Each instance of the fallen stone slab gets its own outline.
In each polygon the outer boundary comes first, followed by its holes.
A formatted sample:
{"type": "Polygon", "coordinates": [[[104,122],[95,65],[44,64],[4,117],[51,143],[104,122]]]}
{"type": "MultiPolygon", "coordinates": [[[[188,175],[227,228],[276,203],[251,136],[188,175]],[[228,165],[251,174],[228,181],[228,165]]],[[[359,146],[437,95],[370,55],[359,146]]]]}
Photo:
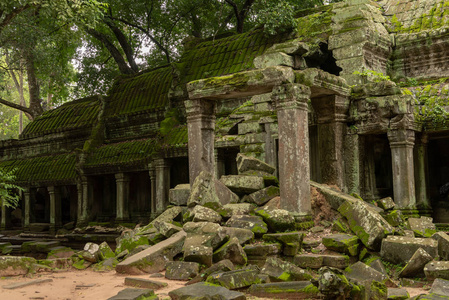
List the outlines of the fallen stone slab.
{"type": "Polygon", "coordinates": [[[193,278],[198,275],[199,271],[200,268],[199,263],[193,262],[175,261],[171,261],[173,262],[167,262],[166,267],[165,277],[168,279],[175,280],[189,280],[193,278]]]}
{"type": "Polygon", "coordinates": [[[153,226],[156,222],[166,222],[170,223],[174,221],[175,220],[182,220],[182,214],[183,210],[181,206],[175,206],[167,209],[163,212],[151,222],[150,221],[149,225],[144,227],[143,229],[153,226]]]}
{"type": "MultiPolygon", "coordinates": [[[[147,235],[136,234],[136,232],[132,230],[126,230],[121,233],[120,237],[116,239],[116,245],[115,253],[119,254],[120,253],[126,250],[130,253],[137,247],[143,245],[149,245],[150,243],[147,235]]],[[[155,230],[156,232],[156,228],[151,228],[155,230]]],[[[145,229],[141,229],[138,231],[142,230],[143,231],[145,229]]]]}
{"type": "Polygon", "coordinates": [[[75,252],[74,250],[68,247],[62,246],[59,246],[48,249],[50,250],[47,255],[47,259],[67,258],[71,257],[75,252]]]}
{"type": "Polygon", "coordinates": [[[255,158],[239,153],[237,156],[237,165],[238,173],[241,174],[250,171],[258,171],[265,172],[270,174],[274,174],[275,168],[264,162],[256,158],[255,158]]]}
{"type": "Polygon", "coordinates": [[[187,233],[182,231],[175,234],[169,238],[138,253],[117,264],[116,269],[117,273],[134,274],[155,273],[164,270],[166,262],[172,260],[177,254],[181,253],[182,249],[187,233]]]}
{"type": "Polygon", "coordinates": [[[237,289],[247,287],[253,284],[260,283],[260,279],[258,275],[261,272],[257,266],[250,266],[242,269],[224,272],[214,273],[209,276],[206,281],[210,283],[219,285],[224,287],[228,289],[237,289]]]}
{"type": "Polygon", "coordinates": [[[157,300],[158,296],[155,295],[153,290],[149,289],[127,288],[126,289],[119,291],[117,295],[112,297],[108,298],[108,300],[139,300],[143,299],[148,300],[157,300]]]}
{"type": "Polygon", "coordinates": [[[268,232],[267,224],[263,221],[262,217],[257,216],[239,215],[234,215],[226,222],[226,226],[229,227],[235,227],[239,228],[248,229],[252,231],[256,236],[259,235],[259,236],[263,234],[268,232]]]}
{"type": "Polygon", "coordinates": [[[426,251],[421,248],[419,248],[413,255],[409,261],[406,265],[401,271],[398,276],[401,277],[422,277],[423,274],[424,276],[424,268],[426,264],[433,260],[433,257],[426,252],[426,251]]]}
{"type": "Polygon", "coordinates": [[[430,237],[436,232],[436,228],[434,223],[433,225],[433,219],[430,217],[421,216],[420,218],[408,218],[407,223],[407,225],[408,229],[412,230],[414,233],[416,237],[430,237]]]}
{"type": "Polygon", "coordinates": [[[48,249],[55,247],[60,246],[60,242],[58,241],[28,241],[30,242],[26,242],[22,243],[21,250],[24,253],[36,253],[38,252],[43,253],[47,253],[51,251],[48,249]]]}
{"type": "Polygon", "coordinates": [[[378,259],[371,260],[368,262],[366,264],[379,272],[383,274],[387,275],[387,270],[386,270],[384,265],[380,258],[376,258],[378,259]]]}
{"type": "Polygon", "coordinates": [[[283,254],[286,256],[295,256],[301,248],[302,242],[306,232],[298,231],[294,231],[292,232],[281,233],[267,234],[263,235],[263,239],[266,241],[275,241],[283,243],[283,254]]]}
{"type": "Polygon", "coordinates": [[[381,273],[360,261],[350,266],[345,269],[344,274],[349,280],[357,283],[363,285],[367,281],[372,281],[385,282],[389,277],[381,273]]]}
{"type": "Polygon", "coordinates": [[[425,265],[424,270],[427,280],[431,281],[437,278],[439,278],[449,280],[449,261],[432,261],[425,265]]]}
{"type": "Polygon", "coordinates": [[[34,258],[21,256],[0,256],[0,277],[12,276],[21,275],[25,275],[32,269],[33,265],[37,262],[34,258]]]}
{"type": "Polygon", "coordinates": [[[408,299],[410,298],[409,294],[406,289],[400,288],[388,288],[387,297],[387,299],[404,300],[408,299]]]}
{"type": "Polygon", "coordinates": [[[333,235],[326,236],[322,238],[322,243],[327,249],[354,256],[358,255],[359,249],[359,240],[357,236],[345,234],[331,234],[333,235]]]}
{"type": "Polygon", "coordinates": [[[275,281],[301,281],[310,280],[314,277],[307,271],[299,267],[294,264],[287,261],[284,261],[278,258],[270,257],[266,261],[261,271],[261,273],[265,274],[269,276],[270,280],[275,281]]]}
{"type": "Polygon", "coordinates": [[[220,178],[220,181],[228,188],[233,192],[239,194],[250,194],[259,190],[263,189],[265,186],[263,177],[259,176],[234,175],[233,175],[225,175],[220,178]]]}
{"type": "Polygon", "coordinates": [[[211,266],[213,261],[213,248],[208,246],[200,245],[196,245],[198,246],[190,245],[192,246],[187,246],[183,248],[183,252],[184,252],[183,256],[185,261],[188,262],[194,262],[202,264],[206,266],[211,266]]]}
{"type": "Polygon", "coordinates": [[[449,260],[449,235],[444,232],[439,231],[432,235],[431,238],[437,240],[438,242],[438,254],[441,260],[449,260]]]}
{"type": "Polygon", "coordinates": [[[345,255],[338,255],[316,254],[299,254],[294,257],[293,263],[302,268],[318,269],[325,266],[334,268],[343,269],[349,266],[350,262],[349,256],[345,255]]]}
{"type": "Polygon", "coordinates": [[[257,297],[265,297],[281,299],[305,299],[314,298],[318,296],[319,292],[318,288],[309,281],[291,281],[287,282],[282,282],[259,284],[255,284],[250,287],[246,292],[257,297]]]}
{"type": "Polygon", "coordinates": [[[170,204],[172,204],[176,206],[186,206],[187,204],[188,199],[190,195],[190,184],[180,184],[169,190],[169,200],[170,204]]]}
{"type": "Polygon", "coordinates": [[[389,236],[382,241],[382,245],[380,253],[381,257],[386,260],[394,264],[406,264],[417,250],[421,248],[427,252],[431,257],[435,258],[438,254],[438,243],[436,240],[428,238],[416,238],[400,236],[389,236]]]}
{"type": "Polygon", "coordinates": [[[52,282],[54,280],[52,279],[35,279],[37,280],[33,280],[25,282],[21,282],[7,285],[3,285],[2,288],[7,289],[15,289],[24,287],[32,285],[35,285],[48,282],[52,282]]]}
{"type": "Polygon", "coordinates": [[[418,296],[411,298],[409,299],[416,300],[448,300],[449,298],[449,296],[442,295],[433,293],[428,293],[430,294],[422,294],[418,296]]]}
{"type": "Polygon", "coordinates": [[[202,171],[197,177],[194,182],[191,188],[191,192],[187,204],[188,207],[193,207],[198,204],[207,207],[214,209],[218,209],[223,205],[231,203],[239,203],[239,197],[227,187],[219,180],[215,179],[215,177],[210,173],[206,171],[202,171]]]}
{"type": "Polygon", "coordinates": [[[219,286],[212,285],[207,283],[200,282],[177,289],[169,292],[169,296],[170,296],[172,300],[197,299],[200,295],[204,299],[209,299],[232,300],[246,300],[245,294],[236,291],[232,291],[223,287],[219,286]]]}
{"type": "Polygon", "coordinates": [[[436,278],[434,281],[430,290],[429,293],[431,293],[448,296],[449,294],[449,280],[442,279],[440,278],[436,278]]]}

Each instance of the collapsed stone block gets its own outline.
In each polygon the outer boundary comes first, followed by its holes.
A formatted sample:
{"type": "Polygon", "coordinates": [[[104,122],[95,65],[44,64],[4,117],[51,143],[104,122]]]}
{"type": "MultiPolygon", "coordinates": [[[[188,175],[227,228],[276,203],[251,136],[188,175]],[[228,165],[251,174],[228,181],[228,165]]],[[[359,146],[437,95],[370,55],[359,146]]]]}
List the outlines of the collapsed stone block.
{"type": "Polygon", "coordinates": [[[176,186],[175,187],[175,188],[169,190],[169,200],[170,204],[172,204],[176,206],[186,206],[187,204],[188,199],[190,195],[190,184],[180,184],[176,186]]]}
{"type": "Polygon", "coordinates": [[[419,247],[410,259],[407,264],[401,271],[399,275],[399,277],[422,277],[423,274],[424,276],[424,271],[423,271],[426,264],[433,260],[433,257],[426,252],[426,251],[419,247]]]}
{"type": "Polygon", "coordinates": [[[421,216],[421,218],[409,218],[407,221],[407,225],[408,229],[413,230],[414,233],[416,237],[430,237],[436,232],[436,228],[434,224],[433,223],[433,219],[429,217],[421,216]]]}
{"type": "Polygon", "coordinates": [[[158,298],[159,297],[155,295],[153,290],[149,289],[131,288],[127,288],[117,293],[117,295],[112,297],[108,298],[108,300],[136,300],[140,299],[153,300],[157,300],[158,298]]]}
{"type": "Polygon", "coordinates": [[[263,205],[271,199],[280,195],[280,191],[278,187],[272,186],[270,186],[265,188],[250,194],[251,195],[245,196],[245,201],[248,202],[253,203],[259,206],[263,205]]]}
{"type": "Polygon", "coordinates": [[[334,268],[343,269],[349,266],[350,260],[348,256],[344,255],[336,255],[314,254],[299,254],[294,257],[294,264],[300,266],[298,267],[305,268],[318,269],[325,266],[334,268]]]}
{"type": "Polygon", "coordinates": [[[277,243],[266,244],[266,243],[260,244],[262,243],[259,243],[255,244],[249,244],[244,246],[243,248],[248,257],[255,257],[253,256],[261,257],[265,257],[273,255],[277,255],[281,253],[282,252],[282,248],[281,244],[277,243]]]}
{"type": "Polygon", "coordinates": [[[220,222],[222,218],[217,212],[210,208],[199,205],[196,205],[193,209],[191,213],[193,217],[193,222],[209,222],[218,223],[220,222]]]}
{"type": "Polygon", "coordinates": [[[240,194],[250,194],[259,190],[263,189],[265,186],[263,177],[259,176],[232,175],[221,176],[220,180],[225,186],[235,193],[240,194]]]}
{"type": "Polygon", "coordinates": [[[247,261],[247,257],[245,252],[241,246],[238,239],[234,236],[233,238],[218,249],[213,253],[213,262],[217,262],[224,259],[228,259],[235,264],[240,265],[246,265],[247,261]]]}
{"type": "Polygon", "coordinates": [[[168,238],[174,234],[182,230],[182,228],[171,223],[165,222],[156,222],[155,221],[154,226],[158,231],[158,232],[166,238],[168,238]]]}
{"type": "Polygon", "coordinates": [[[163,270],[167,261],[172,260],[174,256],[175,256],[181,252],[187,234],[183,231],[177,233],[165,240],[144,250],[139,253],[128,258],[121,262],[116,267],[117,273],[135,274],[154,273],[163,270]]]}
{"type": "Polygon", "coordinates": [[[147,279],[138,278],[126,277],[124,283],[126,286],[130,286],[147,289],[157,290],[165,287],[169,285],[165,282],[161,282],[147,279]]]}
{"type": "Polygon", "coordinates": [[[3,277],[9,276],[26,275],[32,269],[32,265],[36,263],[35,259],[30,257],[14,256],[0,256],[0,276],[3,277]]]}
{"type": "Polygon", "coordinates": [[[295,218],[287,211],[283,209],[266,210],[261,208],[255,210],[256,215],[261,216],[268,226],[271,231],[280,232],[291,230],[295,228],[295,218]]]}
{"type": "Polygon", "coordinates": [[[194,278],[187,283],[187,285],[188,285],[203,281],[207,279],[209,275],[219,272],[225,272],[234,270],[234,265],[229,259],[225,259],[214,264],[205,270],[204,270],[194,278]]]}
{"type": "Polygon", "coordinates": [[[246,292],[257,297],[268,297],[272,298],[275,297],[279,299],[303,299],[314,298],[318,296],[319,292],[318,288],[309,281],[293,281],[289,282],[279,282],[273,283],[255,284],[250,287],[246,292]]]}
{"type": "Polygon", "coordinates": [[[391,197],[388,197],[381,199],[377,201],[377,205],[384,210],[391,210],[395,208],[395,204],[392,198],[391,197]]]}
{"type": "Polygon", "coordinates": [[[449,235],[448,235],[444,232],[437,232],[431,236],[431,238],[438,241],[438,254],[441,260],[449,260],[449,235]]]}
{"type": "Polygon", "coordinates": [[[431,281],[437,278],[439,278],[449,280],[449,261],[432,261],[425,265],[424,270],[427,280],[431,281]]]}
{"type": "Polygon", "coordinates": [[[322,238],[323,245],[328,249],[354,256],[358,255],[359,249],[359,240],[357,236],[350,235],[344,234],[333,234],[322,238]]]}
{"type": "Polygon", "coordinates": [[[255,235],[254,232],[249,229],[232,227],[223,227],[224,231],[229,237],[230,239],[234,237],[238,239],[240,244],[242,245],[253,240],[255,235]]]}
{"type": "Polygon", "coordinates": [[[220,285],[228,289],[237,289],[247,287],[253,284],[261,283],[258,274],[261,272],[257,266],[249,266],[242,269],[224,272],[214,273],[209,276],[206,281],[211,283],[220,285]]]}
{"type": "Polygon", "coordinates": [[[165,277],[168,279],[175,280],[188,280],[198,275],[199,271],[199,263],[193,262],[173,261],[171,262],[167,262],[166,267],[165,277]]]}
{"type": "Polygon", "coordinates": [[[265,172],[270,174],[274,174],[275,168],[258,159],[244,155],[240,153],[237,156],[237,164],[238,174],[242,174],[249,171],[260,171],[265,172]]]}
{"type": "Polygon", "coordinates": [[[234,215],[226,222],[226,226],[231,227],[235,227],[239,228],[248,229],[252,231],[255,235],[259,235],[259,236],[267,232],[268,232],[267,224],[263,221],[262,217],[256,216],[238,215],[234,215]]]}
{"type": "Polygon", "coordinates": [[[405,300],[410,298],[409,294],[406,289],[402,288],[388,288],[387,294],[387,298],[390,299],[396,299],[400,300],[404,299],[405,300]]]}
{"type": "Polygon", "coordinates": [[[268,275],[271,280],[278,281],[294,281],[311,280],[313,276],[305,270],[289,262],[273,257],[269,257],[266,261],[261,271],[261,273],[268,275]]]}
{"type": "Polygon", "coordinates": [[[381,273],[360,261],[350,266],[345,269],[344,274],[349,280],[361,285],[368,281],[372,281],[385,282],[388,278],[386,275],[381,273]]]}
{"type": "Polygon", "coordinates": [[[228,218],[232,217],[234,215],[248,215],[253,212],[256,207],[254,204],[250,203],[238,203],[234,204],[228,204],[224,205],[220,211],[220,213],[223,217],[228,218]]]}
{"type": "Polygon", "coordinates": [[[381,257],[386,260],[392,263],[397,264],[406,264],[417,250],[421,248],[427,252],[431,257],[436,257],[438,253],[438,242],[432,239],[428,238],[415,238],[399,236],[389,236],[382,241],[382,245],[380,253],[381,257]]]}
{"type": "Polygon", "coordinates": [[[188,246],[184,247],[184,260],[188,262],[194,262],[202,264],[206,266],[211,266],[213,261],[213,248],[211,247],[206,246],[202,245],[199,245],[195,246],[188,246]]]}
{"type": "Polygon", "coordinates": [[[230,290],[220,286],[216,286],[205,283],[200,282],[168,292],[172,300],[195,299],[200,295],[207,299],[215,299],[238,300],[245,300],[246,298],[245,294],[235,291],[230,290]]]}
{"type": "Polygon", "coordinates": [[[436,278],[433,283],[431,288],[429,292],[432,293],[445,296],[449,295],[449,280],[442,279],[440,278],[436,278]]]}

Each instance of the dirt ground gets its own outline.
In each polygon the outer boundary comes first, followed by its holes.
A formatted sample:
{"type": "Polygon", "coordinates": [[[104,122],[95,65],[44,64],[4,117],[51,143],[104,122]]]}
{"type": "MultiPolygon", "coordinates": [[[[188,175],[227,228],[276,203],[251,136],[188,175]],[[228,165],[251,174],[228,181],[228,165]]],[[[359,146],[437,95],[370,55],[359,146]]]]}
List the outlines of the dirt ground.
{"type": "MultiPolygon", "coordinates": [[[[150,275],[135,275],[131,276],[118,274],[114,271],[100,273],[89,270],[70,270],[70,271],[47,273],[41,273],[30,276],[25,276],[5,277],[0,279],[0,300],[77,300],[81,299],[88,300],[100,300],[107,299],[115,295],[121,290],[127,287],[124,284],[125,277],[135,277],[160,281],[168,283],[168,287],[155,291],[161,300],[166,300],[170,299],[167,292],[184,286],[185,282],[179,281],[168,280],[164,277],[156,278],[150,278],[150,275]],[[52,281],[11,290],[2,287],[10,284],[30,281],[37,279],[52,279],[52,281]]],[[[427,293],[423,289],[411,288],[407,288],[411,297],[423,293],[427,293]]],[[[262,300],[262,298],[248,297],[248,299],[257,299],[262,300]]]]}

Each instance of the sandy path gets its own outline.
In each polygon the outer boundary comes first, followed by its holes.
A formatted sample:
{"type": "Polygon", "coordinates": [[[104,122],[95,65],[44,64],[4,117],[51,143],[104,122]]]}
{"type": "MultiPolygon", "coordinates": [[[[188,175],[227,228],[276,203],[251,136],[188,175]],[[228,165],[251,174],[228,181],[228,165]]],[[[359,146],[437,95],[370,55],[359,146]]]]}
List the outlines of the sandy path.
{"type": "MultiPolygon", "coordinates": [[[[73,270],[67,271],[35,274],[31,276],[20,276],[0,278],[0,300],[77,300],[81,299],[86,300],[104,300],[115,295],[121,290],[127,287],[124,284],[125,277],[135,277],[169,283],[167,287],[159,290],[155,291],[160,300],[166,300],[170,299],[167,292],[184,286],[185,281],[178,281],[168,280],[164,277],[152,278],[148,275],[124,275],[118,274],[114,271],[100,273],[89,270],[73,270]],[[35,279],[52,279],[53,281],[11,290],[3,288],[3,286],[15,283],[31,281],[35,279]]],[[[428,292],[420,288],[407,288],[410,297],[428,292]]],[[[255,297],[248,297],[248,299],[263,299],[255,297]]]]}
{"type": "MultiPolygon", "coordinates": [[[[149,275],[136,275],[131,276],[118,274],[114,271],[100,273],[88,270],[71,270],[66,272],[46,273],[41,273],[26,277],[20,276],[4,278],[0,278],[0,300],[20,300],[24,299],[28,300],[32,299],[37,300],[68,300],[89,299],[100,300],[107,299],[115,295],[121,290],[127,287],[124,284],[125,277],[134,277],[150,279],[149,275]],[[46,279],[51,278],[53,281],[11,290],[3,288],[3,286],[20,282],[25,282],[37,279],[46,279]]],[[[159,278],[151,278],[152,280],[161,281],[169,283],[168,287],[155,291],[162,299],[169,299],[168,292],[174,289],[184,286],[185,282],[168,280],[163,277],[159,278]]]]}

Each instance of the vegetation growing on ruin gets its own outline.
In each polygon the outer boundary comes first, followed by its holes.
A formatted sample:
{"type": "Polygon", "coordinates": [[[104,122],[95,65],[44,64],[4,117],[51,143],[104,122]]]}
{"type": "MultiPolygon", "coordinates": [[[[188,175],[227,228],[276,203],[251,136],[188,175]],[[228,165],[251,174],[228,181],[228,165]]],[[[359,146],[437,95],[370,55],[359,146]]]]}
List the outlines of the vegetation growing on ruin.
{"type": "Polygon", "coordinates": [[[5,168],[0,168],[0,204],[3,206],[10,207],[14,208],[17,207],[20,199],[19,194],[23,189],[15,184],[14,185],[15,179],[15,168],[9,171],[4,169],[5,168]]]}

